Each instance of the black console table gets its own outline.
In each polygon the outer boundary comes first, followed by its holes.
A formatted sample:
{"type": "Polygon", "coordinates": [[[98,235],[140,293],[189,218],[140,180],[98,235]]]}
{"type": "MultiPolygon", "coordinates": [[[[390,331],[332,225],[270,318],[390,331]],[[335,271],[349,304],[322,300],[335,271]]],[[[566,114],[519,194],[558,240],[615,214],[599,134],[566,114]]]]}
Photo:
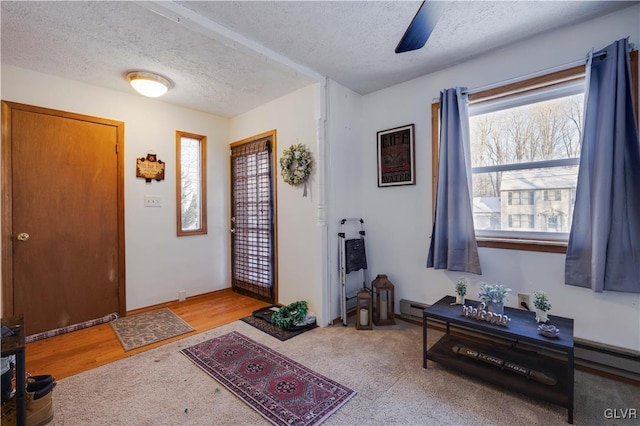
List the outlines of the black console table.
{"type": "MultiPolygon", "coordinates": [[[[568,408],[568,422],[573,424],[574,392],[574,364],[573,319],[549,315],[549,322],[561,330],[558,337],[546,337],[538,333],[534,312],[505,307],[505,313],[513,320],[505,327],[462,315],[462,305],[455,305],[455,297],[447,296],[423,310],[423,367],[427,368],[428,359],[477,377],[491,383],[568,408]],[[427,323],[429,319],[441,321],[446,324],[446,334],[427,350],[427,323]],[[452,333],[452,327],[458,332],[452,333]]],[[[467,306],[477,307],[478,301],[465,301],[467,306]]]]}

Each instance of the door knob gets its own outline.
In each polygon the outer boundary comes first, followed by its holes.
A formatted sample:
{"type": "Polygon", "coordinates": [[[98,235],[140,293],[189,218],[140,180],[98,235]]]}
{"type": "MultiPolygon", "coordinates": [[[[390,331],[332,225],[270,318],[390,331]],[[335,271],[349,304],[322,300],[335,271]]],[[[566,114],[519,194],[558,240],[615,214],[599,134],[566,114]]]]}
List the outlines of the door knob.
{"type": "Polygon", "coordinates": [[[235,233],[236,229],[235,231],[235,228],[231,228],[230,231],[231,233],[235,233]]]}
{"type": "Polygon", "coordinates": [[[22,232],[24,233],[19,233],[17,236],[17,240],[20,241],[27,241],[30,237],[31,236],[27,233],[26,233],[22,232]]]}

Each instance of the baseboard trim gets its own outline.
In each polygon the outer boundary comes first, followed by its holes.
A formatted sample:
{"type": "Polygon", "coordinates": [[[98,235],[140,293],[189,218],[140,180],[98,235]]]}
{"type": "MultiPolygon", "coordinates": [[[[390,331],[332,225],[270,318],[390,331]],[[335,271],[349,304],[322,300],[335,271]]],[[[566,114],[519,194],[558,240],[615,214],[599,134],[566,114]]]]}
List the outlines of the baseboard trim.
{"type": "Polygon", "coordinates": [[[184,301],[180,301],[177,299],[157,304],[135,309],[130,311],[126,311],[126,315],[132,315],[150,311],[158,309],[167,307],[169,308],[178,304],[183,304],[187,302],[197,301],[197,300],[209,297],[215,294],[229,292],[234,292],[230,286],[229,288],[220,289],[188,297],[184,301]]]}

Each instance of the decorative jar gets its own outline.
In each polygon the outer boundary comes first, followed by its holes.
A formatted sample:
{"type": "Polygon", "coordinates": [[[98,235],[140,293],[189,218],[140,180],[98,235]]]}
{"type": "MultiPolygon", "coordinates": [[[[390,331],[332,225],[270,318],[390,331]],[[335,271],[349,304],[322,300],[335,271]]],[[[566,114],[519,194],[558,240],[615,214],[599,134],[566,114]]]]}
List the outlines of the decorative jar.
{"type": "Polygon", "coordinates": [[[536,309],[536,322],[539,323],[546,323],[548,320],[548,315],[547,311],[536,309]]]}

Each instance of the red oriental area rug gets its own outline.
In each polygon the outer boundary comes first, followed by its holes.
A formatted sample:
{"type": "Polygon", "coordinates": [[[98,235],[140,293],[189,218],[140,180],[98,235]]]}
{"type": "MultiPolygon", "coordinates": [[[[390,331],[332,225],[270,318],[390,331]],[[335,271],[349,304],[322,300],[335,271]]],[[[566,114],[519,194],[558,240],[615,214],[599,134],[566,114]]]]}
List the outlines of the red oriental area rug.
{"type": "Polygon", "coordinates": [[[189,359],[275,425],[298,425],[303,426],[320,424],[355,395],[355,391],[315,372],[306,367],[235,331],[181,350],[189,359]]]}

